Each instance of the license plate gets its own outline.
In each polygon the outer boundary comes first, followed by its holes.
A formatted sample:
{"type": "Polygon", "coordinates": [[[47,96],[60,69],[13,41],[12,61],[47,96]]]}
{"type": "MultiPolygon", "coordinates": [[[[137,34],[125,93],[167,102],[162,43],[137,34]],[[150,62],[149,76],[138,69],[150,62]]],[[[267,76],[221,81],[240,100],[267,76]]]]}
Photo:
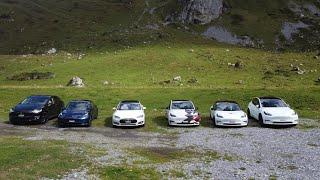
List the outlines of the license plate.
{"type": "Polygon", "coordinates": [[[76,121],[74,120],[69,120],[70,123],[74,123],[76,121]]]}
{"type": "Polygon", "coordinates": [[[18,117],[24,117],[24,114],[19,114],[18,117]]]}
{"type": "Polygon", "coordinates": [[[231,120],[228,122],[232,123],[236,123],[236,121],[235,120],[231,120]]]}

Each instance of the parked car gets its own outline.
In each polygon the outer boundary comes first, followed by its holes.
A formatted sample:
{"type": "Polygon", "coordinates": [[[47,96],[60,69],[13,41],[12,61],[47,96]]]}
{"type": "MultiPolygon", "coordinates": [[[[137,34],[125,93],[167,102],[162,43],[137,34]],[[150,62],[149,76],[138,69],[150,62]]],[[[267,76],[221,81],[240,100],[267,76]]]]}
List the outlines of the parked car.
{"type": "Polygon", "coordinates": [[[144,126],[145,124],[145,115],[144,110],[146,109],[139,101],[131,100],[125,100],[127,101],[122,101],[116,106],[118,107],[112,108],[116,111],[113,114],[112,119],[112,123],[114,127],[127,126],[144,126]]]}
{"type": "Polygon", "coordinates": [[[58,123],[59,127],[72,126],[91,126],[91,124],[92,120],[97,119],[98,115],[98,109],[97,107],[92,101],[88,100],[74,100],[69,102],[65,109],[59,114],[58,119],[58,123]]]}
{"type": "Polygon", "coordinates": [[[210,111],[210,117],[213,121],[214,126],[247,126],[248,124],[248,118],[245,112],[241,110],[241,109],[238,103],[234,101],[217,101],[211,106],[210,111]]]}
{"type": "Polygon", "coordinates": [[[36,123],[40,123],[44,124],[45,123],[49,120],[57,117],[61,111],[63,109],[64,105],[63,101],[58,97],[57,96],[41,95],[34,95],[28,97],[13,108],[11,110],[10,108],[9,119],[12,124],[19,124],[36,123]]]}
{"type": "Polygon", "coordinates": [[[166,109],[166,116],[168,120],[168,125],[171,126],[199,126],[200,124],[201,119],[200,115],[197,111],[197,109],[194,105],[192,101],[188,100],[172,100],[169,105],[166,109]]]}
{"type": "Polygon", "coordinates": [[[249,117],[251,117],[257,120],[258,120],[261,125],[297,125],[298,123],[298,114],[287,104],[280,98],[274,97],[256,97],[249,103],[247,112],[249,117]]]}

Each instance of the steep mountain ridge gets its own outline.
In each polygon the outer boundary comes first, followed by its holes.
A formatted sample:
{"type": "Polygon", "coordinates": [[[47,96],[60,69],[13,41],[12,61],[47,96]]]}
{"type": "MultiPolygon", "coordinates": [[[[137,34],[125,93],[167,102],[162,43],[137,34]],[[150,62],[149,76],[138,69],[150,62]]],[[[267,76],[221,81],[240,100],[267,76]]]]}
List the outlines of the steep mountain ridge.
{"type": "Polygon", "coordinates": [[[52,47],[73,51],[88,49],[122,48],[149,43],[157,43],[177,40],[182,41],[188,37],[194,36],[216,40],[225,43],[254,47],[283,50],[283,49],[310,50],[319,49],[320,43],[319,38],[320,20],[320,2],[308,0],[281,0],[277,1],[271,0],[188,0],[161,0],[157,1],[145,0],[89,0],[65,1],[57,0],[53,1],[47,0],[8,0],[0,2],[0,52],[4,54],[41,53],[52,47]]]}

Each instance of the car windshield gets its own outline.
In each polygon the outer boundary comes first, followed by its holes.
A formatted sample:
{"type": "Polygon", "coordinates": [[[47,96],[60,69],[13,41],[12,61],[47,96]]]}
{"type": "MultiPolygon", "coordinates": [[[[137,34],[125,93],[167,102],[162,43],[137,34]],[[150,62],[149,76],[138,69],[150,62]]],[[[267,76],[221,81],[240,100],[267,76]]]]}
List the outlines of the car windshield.
{"type": "Polygon", "coordinates": [[[90,108],[90,104],[87,102],[70,102],[67,107],[66,109],[70,111],[86,111],[90,108]]]}
{"type": "Polygon", "coordinates": [[[286,103],[284,102],[280,99],[261,99],[262,108],[263,107],[287,107],[286,103]]]}
{"type": "Polygon", "coordinates": [[[172,109],[195,109],[193,104],[191,103],[193,102],[188,101],[184,101],[182,102],[172,102],[171,110],[172,109]]]}
{"type": "Polygon", "coordinates": [[[31,96],[33,97],[29,97],[22,102],[21,104],[38,104],[43,105],[47,103],[49,99],[49,97],[39,96],[31,96]]]}
{"type": "Polygon", "coordinates": [[[236,103],[226,102],[218,102],[220,103],[216,103],[215,108],[218,111],[239,111],[241,110],[240,106],[236,103]]]}
{"type": "Polygon", "coordinates": [[[122,103],[118,106],[118,110],[141,110],[142,108],[140,104],[141,103],[122,103]]]}

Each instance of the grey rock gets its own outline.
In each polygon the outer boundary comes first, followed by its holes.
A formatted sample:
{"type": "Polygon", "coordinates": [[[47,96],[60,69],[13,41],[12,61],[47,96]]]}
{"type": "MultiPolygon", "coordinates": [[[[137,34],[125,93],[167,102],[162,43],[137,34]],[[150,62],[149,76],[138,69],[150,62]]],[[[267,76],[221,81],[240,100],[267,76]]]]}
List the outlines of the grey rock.
{"type": "Polygon", "coordinates": [[[48,50],[47,53],[48,54],[50,55],[55,54],[57,53],[57,49],[56,48],[52,48],[48,50]]]}
{"type": "Polygon", "coordinates": [[[181,76],[177,76],[173,78],[173,82],[181,82],[182,80],[181,76]]]}
{"type": "Polygon", "coordinates": [[[299,32],[300,29],[304,28],[308,28],[310,26],[300,21],[296,23],[284,22],[284,24],[282,26],[281,32],[284,36],[287,41],[293,41],[293,35],[299,32]]]}
{"type": "Polygon", "coordinates": [[[242,36],[238,37],[238,36],[233,34],[230,32],[225,28],[221,26],[212,26],[208,28],[202,35],[208,38],[211,38],[217,40],[218,42],[222,42],[230,44],[239,45],[245,46],[254,47],[255,45],[254,41],[249,37],[247,36],[242,36]]]}
{"type": "Polygon", "coordinates": [[[80,77],[75,76],[75,77],[72,78],[67,85],[67,86],[78,87],[84,87],[85,85],[83,81],[80,77]]]}
{"type": "Polygon", "coordinates": [[[223,13],[223,0],[180,0],[181,5],[182,3],[183,9],[180,15],[180,21],[184,23],[203,24],[207,24],[216,19],[223,13]]]}

